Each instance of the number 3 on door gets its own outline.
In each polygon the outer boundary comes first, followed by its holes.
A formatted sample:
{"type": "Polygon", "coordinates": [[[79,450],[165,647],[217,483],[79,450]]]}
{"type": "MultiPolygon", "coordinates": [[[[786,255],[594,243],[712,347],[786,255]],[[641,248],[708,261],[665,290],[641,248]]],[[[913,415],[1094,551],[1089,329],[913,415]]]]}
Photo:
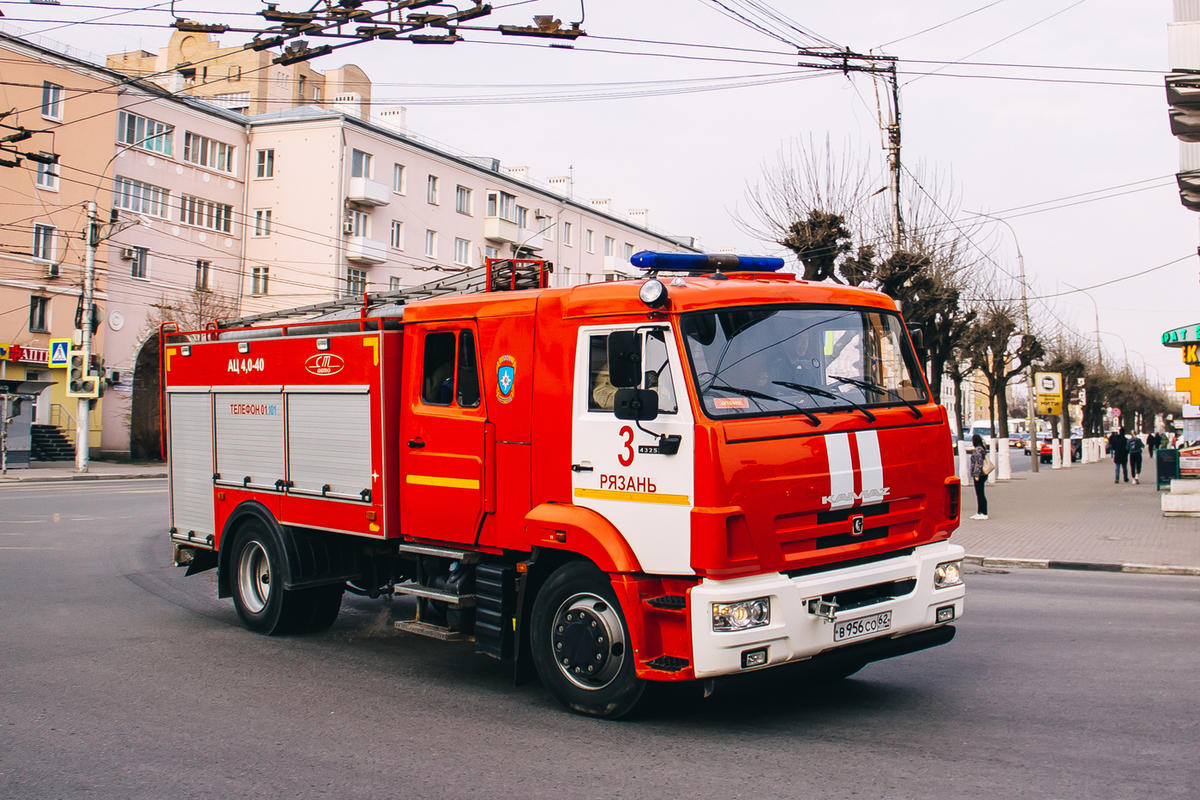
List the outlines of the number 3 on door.
{"type": "Polygon", "coordinates": [[[622,467],[626,467],[630,466],[634,458],[634,451],[632,445],[634,436],[632,428],[626,424],[619,431],[619,435],[624,437],[624,453],[618,454],[618,460],[622,467]]]}

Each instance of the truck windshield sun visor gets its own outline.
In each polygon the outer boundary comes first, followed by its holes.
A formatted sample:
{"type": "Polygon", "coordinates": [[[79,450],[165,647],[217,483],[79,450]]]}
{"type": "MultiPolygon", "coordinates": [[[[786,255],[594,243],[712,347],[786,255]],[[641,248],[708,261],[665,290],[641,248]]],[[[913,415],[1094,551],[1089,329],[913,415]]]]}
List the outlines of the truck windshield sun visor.
{"type": "Polygon", "coordinates": [[[788,305],[695,312],[683,316],[682,326],[687,352],[705,413],[713,419],[802,414],[812,422],[816,413],[855,410],[873,421],[872,408],[903,405],[917,417],[921,415],[918,405],[928,402],[928,393],[899,315],[872,308],[788,305]]]}

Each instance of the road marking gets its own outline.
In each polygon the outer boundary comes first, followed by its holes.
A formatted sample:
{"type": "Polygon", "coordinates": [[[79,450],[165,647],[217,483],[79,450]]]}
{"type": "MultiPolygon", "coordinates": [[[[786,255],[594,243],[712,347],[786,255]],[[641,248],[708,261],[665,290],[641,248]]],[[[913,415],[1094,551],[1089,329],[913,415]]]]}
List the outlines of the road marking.
{"type": "Polygon", "coordinates": [[[52,551],[60,549],[55,547],[21,546],[14,546],[0,545],[0,550],[34,551],[52,551]]]}

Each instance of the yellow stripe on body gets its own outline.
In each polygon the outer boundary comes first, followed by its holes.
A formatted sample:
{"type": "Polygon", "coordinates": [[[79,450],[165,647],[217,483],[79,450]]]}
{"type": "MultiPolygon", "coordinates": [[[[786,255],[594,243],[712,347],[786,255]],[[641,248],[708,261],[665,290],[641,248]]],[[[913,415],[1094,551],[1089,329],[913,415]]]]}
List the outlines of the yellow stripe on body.
{"type": "Polygon", "coordinates": [[[631,492],[611,490],[576,488],[574,492],[575,497],[633,502],[678,505],[690,505],[688,495],[631,492]]]}
{"type": "Polygon", "coordinates": [[[405,479],[408,484],[451,488],[472,489],[479,490],[480,482],[475,479],[468,479],[408,474],[405,479]]]}

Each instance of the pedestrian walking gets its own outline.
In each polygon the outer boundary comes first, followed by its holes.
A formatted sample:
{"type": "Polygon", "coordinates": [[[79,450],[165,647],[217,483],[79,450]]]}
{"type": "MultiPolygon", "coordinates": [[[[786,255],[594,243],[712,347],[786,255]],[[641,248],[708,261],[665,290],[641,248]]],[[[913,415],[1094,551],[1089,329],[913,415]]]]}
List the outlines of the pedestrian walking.
{"type": "Polygon", "coordinates": [[[972,436],[973,449],[970,460],[970,472],[974,485],[977,503],[977,513],[970,518],[974,520],[989,520],[987,501],[985,493],[985,485],[990,471],[991,462],[988,456],[988,449],[979,433],[972,436]]]}
{"type": "Polygon", "coordinates": [[[1114,431],[1108,438],[1108,449],[1114,461],[1114,483],[1119,483],[1123,472],[1125,482],[1129,482],[1128,459],[1128,451],[1125,433],[1126,429],[1122,428],[1118,431],[1114,431]]]}
{"type": "Polygon", "coordinates": [[[1132,434],[1127,443],[1127,447],[1129,463],[1129,471],[1133,484],[1138,484],[1142,465],[1142,459],[1143,443],[1139,436],[1132,434]]]}
{"type": "Polygon", "coordinates": [[[1158,447],[1160,442],[1160,434],[1157,432],[1152,432],[1147,436],[1146,443],[1146,448],[1150,456],[1153,457],[1155,451],[1158,447]]]}

